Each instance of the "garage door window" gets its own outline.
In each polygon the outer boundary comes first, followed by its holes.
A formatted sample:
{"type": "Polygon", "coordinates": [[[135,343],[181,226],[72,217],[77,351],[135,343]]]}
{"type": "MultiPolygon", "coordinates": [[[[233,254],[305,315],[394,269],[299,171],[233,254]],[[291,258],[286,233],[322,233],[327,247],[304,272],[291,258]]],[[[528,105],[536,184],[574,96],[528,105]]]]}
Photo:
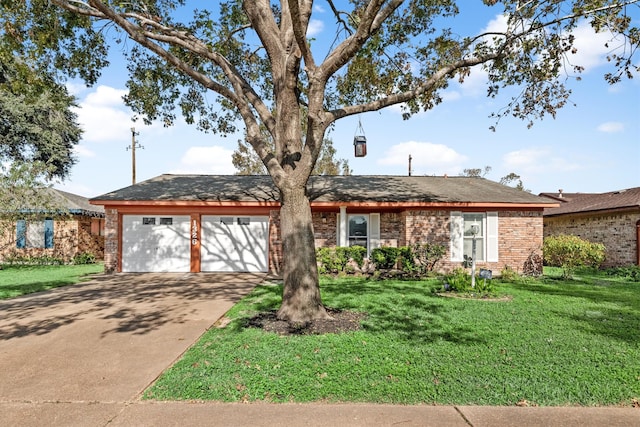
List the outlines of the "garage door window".
{"type": "Polygon", "coordinates": [[[233,225],[234,221],[234,218],[232,217],[221,217],[220,219],[220,223],[222,224],[229,225],[233,225]]]}
{"type": "Polygon", "coordinates": [[[156,223],[156,218],[154,217],[143,217],[143,225],[155,225],[156,223]]]}
{"type": "Polygon", "coordinates": [[[161,217],[160,220],[160,225],[172,225],[173,223],[173,218],[171,217],[161,217]]]}
{"type": "Polygon", "coordinates": [[[250,218],[248,217],[238,217],[237,222],[238,220],[238,225],[249,225],[250,223],[250,218]]]}

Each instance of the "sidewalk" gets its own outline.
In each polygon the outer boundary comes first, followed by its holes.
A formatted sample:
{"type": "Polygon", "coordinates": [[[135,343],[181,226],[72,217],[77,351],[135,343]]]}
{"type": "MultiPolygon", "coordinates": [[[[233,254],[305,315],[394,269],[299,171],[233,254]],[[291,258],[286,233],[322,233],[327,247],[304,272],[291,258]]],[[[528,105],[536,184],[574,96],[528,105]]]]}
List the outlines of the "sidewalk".
{"type": "Polygon", "coordinates": [[[204,402],[172,402],[140,401],[140,394],[238,300],[264,279],[261,275],[239,274],[125,274],[100,277],[86,283],[0,302],[0,426],[234,426],[401,426],[479,427],[484,426],[640,426],[640,408],[564,408],[416,406],[356,404],[228,404],[204,402]]]}
{"type": "Polygon", "coordinates": [[[413,427],[417,426],[434,427],[515,427],[530,426],[534,427],[553,426],[576,427],[625,427],[640,426],[640,410],[631,408],[543,408],[451,406],[410,406],[355,404],[256,404],[190,402],[152,402],[133,401],[129,402],[52,402],[42,403],[0,402],[0,412],[3,424],[9,426],[52,426],[192,426],[261,427],[290,426],[322,427],[329,426],[369,427],[388,426],[413,427]]]}

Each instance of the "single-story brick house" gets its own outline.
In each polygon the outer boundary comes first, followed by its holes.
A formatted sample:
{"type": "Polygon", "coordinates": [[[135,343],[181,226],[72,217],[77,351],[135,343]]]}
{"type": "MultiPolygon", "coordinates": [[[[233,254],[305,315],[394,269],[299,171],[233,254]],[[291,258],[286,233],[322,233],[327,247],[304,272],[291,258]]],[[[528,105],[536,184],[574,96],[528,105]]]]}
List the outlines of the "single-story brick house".
{"type": "Polygon", "coordinates": [[[68,263],[77,255],[85,253],[93,254],[98,259],[102,259],[104,255],[104,228],[105,222],[104,207],[89,204],[88,198],[51,188],[44,189],[52,206],[56,206],[55,211],[49,212],[42,212],[26,211],[20,214],[13,213],[9,219],[0,219],[3,223],[0,227],[0,261],[13,257],[35,257],[48,256],[58,258],[68,263]]]}
{"type": "Polygon", "coordinates": [[[606,250],[606,257],[603,267],[609,267],[633,265],[640,265],[640,187],[604,193],[564,193],[560,191],[556,193],[542,193],[542,195],[560,203],[559,207],[544,209],[544,237],[563,234],[575,235],[592,242],[605,244],[606,250]]]}
{"type": "MultiPolygon", "coordinates": [[[[520,270],[530,254],[540,254],[543,237],[543,209],[558,205],[555,201],[480,178],[416,176],[312,176],[308,182],[308,194],[311,203],[316,247],[362,245],[369,250],[381,246],[401,246],[425,242],[446,244],[448,254],[438,269],[447,270],[460,266],[471,250],[470,225],[477,224],[480,230],[477,236],[477,265],[498,271],[507,266],[520,270]]],[[[93,198],[90,203],[104,206],[106,215],[105,268],[106,272],[141,272],[146,271],[175,272],[254,271],[280,273],[282,258],[279,224],[279,195],[269,176],[162,175],[155,178],[93,198]]]]}

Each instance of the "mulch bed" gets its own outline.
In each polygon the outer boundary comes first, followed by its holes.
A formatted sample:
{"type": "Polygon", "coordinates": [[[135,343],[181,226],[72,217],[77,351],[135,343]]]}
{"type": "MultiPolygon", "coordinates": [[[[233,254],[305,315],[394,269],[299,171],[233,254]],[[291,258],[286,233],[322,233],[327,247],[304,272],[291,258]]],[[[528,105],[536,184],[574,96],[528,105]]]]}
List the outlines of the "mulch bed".
{"type": "Polygon", "coordinates": [[[260,313],[249,319],[246,326],[262,329],[265,331],[277,333],[281,335],[317,335],[331,333],[341,333],[360,330],[360,320],[366,317],[366,313],[356,312],[336,309],[327,307],[326,309],[332,318],[328,319],[321,319],[305,322],[293,323],[276,319],[276,311],[272,311],[260,313]]]}

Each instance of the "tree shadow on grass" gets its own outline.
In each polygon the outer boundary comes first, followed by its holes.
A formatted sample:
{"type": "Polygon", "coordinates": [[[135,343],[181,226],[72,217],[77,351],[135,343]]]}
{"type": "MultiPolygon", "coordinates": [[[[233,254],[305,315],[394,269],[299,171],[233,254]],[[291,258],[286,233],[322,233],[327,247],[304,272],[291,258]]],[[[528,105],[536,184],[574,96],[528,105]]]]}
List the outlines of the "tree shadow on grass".
{"type": "MultiPolygon", "coordinates": [[[[477,336],[472,329],[458,325],[450,307],[433,294],[428,284],[417,282],[402,282],[390,281],[380,282],[354,278],[350,280],[340,280],[338,284],[326,283],[320,284],[323,301],[328,308],[353,313],[363,314],[362,329],[374,334],[392,334],[403,340],[425,343],[444,340],[455,343],[465,344],[486,342],[486,337],[477,336]],[[361,298],[364,293],[368,298],[361,298]]],[[[281,299],[282,286],[260,286],[253,293],[255,301],[250,305],[251,309],[245,313],[244,320],[236,323],[234,327],[241,328],[249,326],[256,327],[257,319],[263,324],[269,313],[276,309],[281,299]]],[[[326,330],[326,326],[307,325],[306,329],[312,330],[316,329],[326,330]]],[[[289,325],[295,331],[299,325],[289,325]]],[[[340,322],[336,322],[336,328],[340,329],[340,322]]],[[[270,322],[268,327],[277,328],[270,322]]]]}

